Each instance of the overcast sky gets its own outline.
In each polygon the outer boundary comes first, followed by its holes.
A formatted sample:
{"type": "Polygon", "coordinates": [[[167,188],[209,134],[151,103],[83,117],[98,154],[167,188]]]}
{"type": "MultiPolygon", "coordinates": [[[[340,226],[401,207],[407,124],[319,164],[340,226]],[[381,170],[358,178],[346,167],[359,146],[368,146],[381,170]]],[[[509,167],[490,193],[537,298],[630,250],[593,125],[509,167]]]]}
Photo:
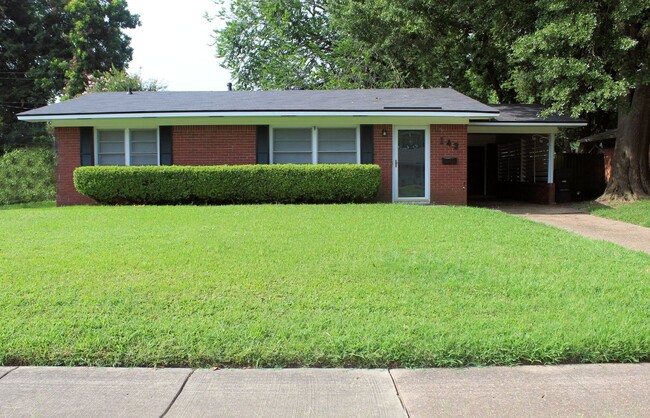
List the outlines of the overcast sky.
{"type": "Polygon", "coordinates": [[[140,15],[141,26],[125,32],[132,38],[131,45],[134,50],[133,59],[129,65],[129,73],[139,72],[144,79],[156,79],[165,83],[170,91],[226,90],[226,84],[230,79],[228,71],[219,66],[219,61],[214,57],[215,51],[212,35],[215,28],[223,23],[217,20],[209,22],[202,16],[206,13],[215,16],[220,7],[211,0],[128,0],[128,9],[133,13],[140,15]]]}

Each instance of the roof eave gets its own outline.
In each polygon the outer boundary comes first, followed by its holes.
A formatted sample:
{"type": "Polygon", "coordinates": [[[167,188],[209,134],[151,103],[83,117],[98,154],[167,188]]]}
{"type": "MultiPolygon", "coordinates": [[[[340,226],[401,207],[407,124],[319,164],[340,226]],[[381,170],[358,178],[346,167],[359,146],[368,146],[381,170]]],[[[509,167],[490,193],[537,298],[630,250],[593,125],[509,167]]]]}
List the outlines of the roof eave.
{"type": "Polygon", "coordinates": [[[152,112],[104,113],[82,114],[60,114],[18,115],[18,120],[30,122],[42,122],[62,120],[121,119],[156,118],[161,119],[183,117],[212,117],[216,118],[225,117],[248,117],[252,116],[261,117],[298,117],[302,116],[313,117],[334,117],[338,116],[355,117],[381,116],[392,117],[451,117],[481,119],[488,120],[498,116],[499,112],[463,111],[437,111],[433,112],[413,111],[251,111],[247,112],[235,111],[217,112],[201,111],[199,112],[152,112]]]}

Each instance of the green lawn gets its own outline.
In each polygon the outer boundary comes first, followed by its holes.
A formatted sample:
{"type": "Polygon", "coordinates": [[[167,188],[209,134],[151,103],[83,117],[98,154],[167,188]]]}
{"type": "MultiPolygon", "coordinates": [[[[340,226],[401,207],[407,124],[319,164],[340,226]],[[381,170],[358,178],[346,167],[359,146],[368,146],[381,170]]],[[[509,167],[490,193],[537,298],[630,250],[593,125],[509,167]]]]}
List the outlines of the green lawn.
{"type": "Polygon", "coordinates": [[[614,207],[600,205],[596,206],[592,206],[588,208],[592,214],[606,218],[612,219],[643,226],[650,227],[650,200],[645,200],[636,202],[620,204],[614,207]]]}
{"type": "Polygon", "coordinates": [[[83,207],[0,210],[0,365],[219,366],[347,366],[370,367],[405,366],[445,366],[565,362],[650,361],[650,256],[605,243],[589,240],[499,212],[475,208],[429,207],[400,205],[266,206],[186,207],[83,207]]]}

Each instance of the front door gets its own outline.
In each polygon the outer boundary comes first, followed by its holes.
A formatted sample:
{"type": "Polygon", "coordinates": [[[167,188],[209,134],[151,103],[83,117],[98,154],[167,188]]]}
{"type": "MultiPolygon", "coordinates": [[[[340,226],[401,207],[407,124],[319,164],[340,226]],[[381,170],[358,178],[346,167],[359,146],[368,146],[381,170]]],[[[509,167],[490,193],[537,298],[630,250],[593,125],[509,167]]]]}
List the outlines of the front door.
{"type": "Polygon", "coordinates": [[[396,201],[428,202],[429,198],[429,136],[428,129],[424,128],[396,128],[394,138],[394,164],[393,199],[396,201]]]}

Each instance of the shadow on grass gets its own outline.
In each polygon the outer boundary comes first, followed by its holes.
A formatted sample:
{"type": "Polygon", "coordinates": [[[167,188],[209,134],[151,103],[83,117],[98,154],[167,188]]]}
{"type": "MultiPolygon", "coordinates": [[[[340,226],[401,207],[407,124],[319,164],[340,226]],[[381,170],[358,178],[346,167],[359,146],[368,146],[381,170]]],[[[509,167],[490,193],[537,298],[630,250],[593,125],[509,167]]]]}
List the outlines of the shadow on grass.
{"type": "Polygon", "coordinates": [[[55,201],[43,201],[39,202],[35,202],[4,205],[0,205],[0,211],[4,210],[23,209],[37,209],[52,208],[56,207],[55,201]]]}
{"type": "Polygon", "coordinates": [[[596,210],[611,210],[615,209],[615,207],[598,202],[598,201],[593,200],[591,201],[587,201],[579,202],[572,205],[577,209],[590,213],[596,210]]]}

